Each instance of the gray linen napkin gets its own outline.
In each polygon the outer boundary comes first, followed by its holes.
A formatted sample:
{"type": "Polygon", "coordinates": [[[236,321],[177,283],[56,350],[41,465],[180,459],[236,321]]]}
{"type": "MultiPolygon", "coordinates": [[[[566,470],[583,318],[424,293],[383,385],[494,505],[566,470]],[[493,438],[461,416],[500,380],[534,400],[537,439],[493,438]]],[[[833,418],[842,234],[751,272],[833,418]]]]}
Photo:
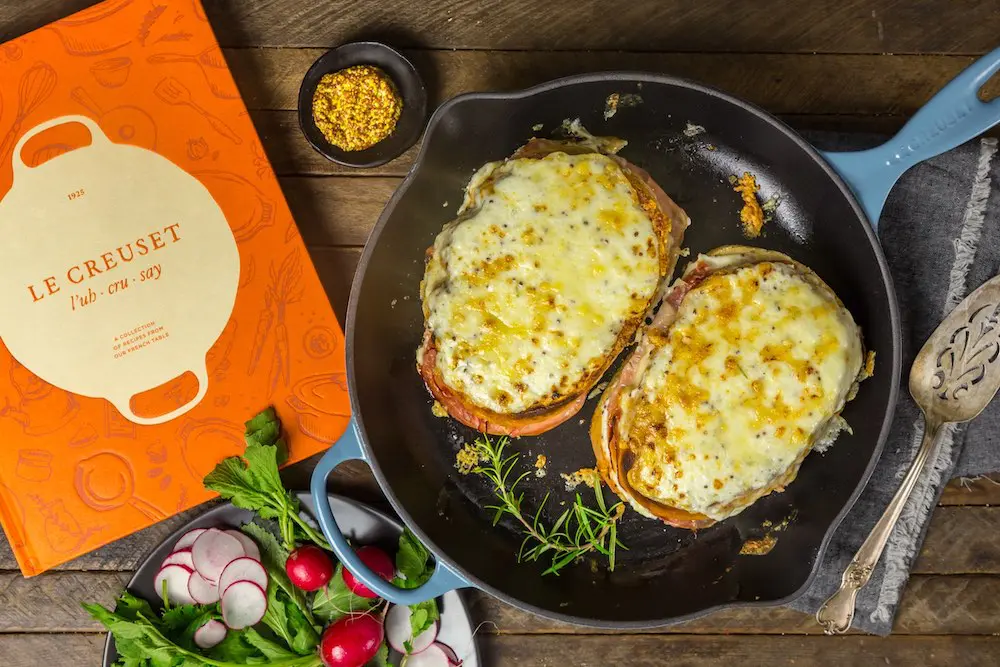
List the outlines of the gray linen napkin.
{"type": "MultiPolygon", "coordinates": [[[[879,463],[862,495],[833,537],[817,577],[810,589],[789,606],[812,614],[840,586],[841,575],[895,493],[921,441],[923,429],[922,415],[906,389],[909,369],[915,355],[944,317],[969,293],[1000,271],[1000,160],[995,139],[985,138],[969,143],[909,170],[892,190],[880,220],[879,235],[894,281],[902,319],[904,377],[893,427],[879,463]]],[[[937,459],[919,482],[867,587],[859,595],[853,628],[881,635],[888,635],[913,561],[921,547],[930,516],[946,483],[955,476],[971,477],[1000,470],[1000,399],[970,424],[945,430],[937,459]]],[[[878,142],[868,138],[813,133],[806,136],[821,148],[842,150],[866,147],[878,142]]]]}

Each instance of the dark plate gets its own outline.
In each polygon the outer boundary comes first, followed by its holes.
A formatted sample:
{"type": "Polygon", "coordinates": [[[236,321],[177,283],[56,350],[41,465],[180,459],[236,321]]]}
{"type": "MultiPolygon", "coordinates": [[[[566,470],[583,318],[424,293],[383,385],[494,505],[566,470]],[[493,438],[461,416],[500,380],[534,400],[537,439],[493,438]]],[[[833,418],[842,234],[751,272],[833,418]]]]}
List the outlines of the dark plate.
{"type": "MultiPolygon", "coordinates": [[[[227,503],[213,508],[181,527],[155,548],[139,567],[126,589],[137,596],[153,602],[159,602],[153,587],[153,578],[160,564],[183,533],[194,528],[223,526],[236,528],[252,519],[254,514],[227,503]]],[[[396,519],[367,506],[349,499],[331,494],[329,498],[335,515],[348,538],[362,544],[377,544],[390,553],[395,553],[402,526],[396,519]]],[[[458,593],[453,591],[438,599],[441,612],[441,628],[438,639],[452,647],[463,660],[465,667],[480,667],[478,651],[473,638],[473,626],[467,608],[458,593]]],[[[109,633],[106,643],[103,659],[103,667],[111,667],[118,658],[113,639],[109,633]]],[[[313,513],[312,495],[300,492],[298,496],[306,512],[313,513]]],[[[399,665],[399,655],[390,655],[390,662],[399,665]]]]}
{"type": "Polygon", "coordinates": [[[422,133],[426,116],[426,91],[421,77],[410,61],[392,48],[377,42],[355,42],[332,49],[316,60],[307,72],[300,87],[298,99],[298,110],[300,126],[308,142],[319,152],[332,161],[350,167],[369,168],[383,164],[399,156],[414,144],[422,133]],[[357,151],[343,151],[328,142],[313,120],[311,107],[314,91],[323,75],[357,65],[370,65],[382,69],[394,82],[403,102],[403,108],[395,130],[390,136],[368,149],[357,151]]]}

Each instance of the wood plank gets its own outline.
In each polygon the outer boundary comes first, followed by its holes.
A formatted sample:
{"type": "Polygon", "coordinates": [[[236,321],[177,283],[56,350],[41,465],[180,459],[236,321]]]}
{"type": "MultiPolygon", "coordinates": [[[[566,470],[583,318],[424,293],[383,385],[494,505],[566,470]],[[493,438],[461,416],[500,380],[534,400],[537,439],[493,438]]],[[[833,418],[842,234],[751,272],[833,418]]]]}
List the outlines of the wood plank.
{"type": "MultiPolygon", "coordinates": [[[[543,636],[480,636],[480,653],[484,667],[497,667],[501,665],[529,665],[541,667],[629,665],[635,667],[660,667],[665,664],[687,667],[715,667],[724,664],[768,665],[772,667],[842,667],[846,665],[919,665],[929,667],[991,667],[996,665],[996,653],[1000,648],[1000,637],[897,637],[881,638],[856,636],[834,637],[771,637],[671,635],[577,636],[553,635],[543,636]]],[[[7,667],[38,667],[42,665],[97,665],[103,650],[104,634],[14,634],[5,636],[0,644],[0,663],[7,667]]]]}
{"type": "Polygon", "coordinates": [[[944,489],[939,505],[945,506],[994,505],[1000,506],[1000,473],[995,473],[974,478],[957,478],[951,481],[944,489]]]}
{"type": "Polygon", "coordinates": [[[488,665],[535,665],[540,667],[628,665],[632,667],[659,667],[666,664],[688,667],[703,667],[733,664],[806,667],[860,665],[920,665],[924,667],[995,667],[1000,643],[998,637],[894,637],[882,638],[862,636],[825,637],[791,636],[782,637],[764,636],[628,635],[608,637],[604,636],[540,635],[536,636],[481,636],[480,647],[488,665]]]}
{"type": "Polygon", "coordinates": [[[0,665],[7,667],[33,667],[63,665],[100,665],[106,638],[104,634],[80,634],[64,635],[42,634],[20,634],[6,636],[0,639],[0,665]]]}
{"type": "MultiPolygon", "coordinates": [[[[345,323],[351,284],[361,253],[361,248],[328,248],[310,247],[309,250],[318,274],[325,288],[339,322],[345,323]]],[[[307,482],[303,488],[309,487],[307,482]]]]}
{"type": "Polygon", "coordinates": [[[937,573],[950,574],[973,573],[994,573],[1000,571],[1000,508],[984,507],[939,507],[934,512],[921,553],[913,567],[914,573],[937,573]]]}
{"type": "MultiPolygon", "coordinates": [[[[605,49],[743,52],[911,53],[916,52],[982,53],[994,47],[1000,28],[1000,17],[993,2],[977,0],[922,2],[895,2],[891,0],[817,0],[808,4],[769,0],[738,4],[725,0],[662,0],[646,3],[618,3],[611,12],[603,0],[554,0],[543,6],[529,0],[428,0],[419,3],[405,0],[318,2],[311,0],[205,0],[207,14],[221,42],[229,46],[329,46],[360,38],[380,39],[397,45],[471,49],[605,49]]],[[[14,36],[91,4],[95,0],[7,0],[0,5],[0,24],[4,38],[14,36]]]]}
{"type": "Polygon", "coordinates": [[[293,215],[307,245],[316,247],[333,246],[356,246],[363,245],[388,200],[401,181],[399,177],[378,177],[360,178],[299,176],[295,177],[281,177],[280,182],[293,215]]]}
{"type": "MultiPolygon", "coordinates": [[[[433,105],[465,91],[514,90],[570,74],[616,70],[638,70],[663,73],[699,81],[754,103],[773,113],[818,114],[897,114],[910,115],[974,59],[962,56],[828,55],[584,52],[436,51],[406,51],[424,76],[433,105]]],[[[249,109],[296,109],[299,85],[307,69],[323,51],[316,49],[237,49],[224,52],[249,109]]],[[[1000,88],[999,80],[990,89],[1000,88]]]]}
{"type": "MultiPolygon", "coordinates": [[[[94,632],[102,629],[80,606],[81,600],[111,607],[129,577],[128,573],[104,572],[57,572],[26,579],[14,572],[0,572],[0,634],[26,632],[94,632]]],[[[893,630],[896,635],[1000,635],[1000,577],[926,576],[916,575],[908,584],[893,630]]],[[[653,634],[822,634],[822,630],[811,615],[780,607],[723,611],[704,618],[673,626],[642,631],[653,634]]],[[[469,592],[466,596],[474,622],[485,634],[628,634],[555,622],[519,610],[480,592],[469,592]]]]}

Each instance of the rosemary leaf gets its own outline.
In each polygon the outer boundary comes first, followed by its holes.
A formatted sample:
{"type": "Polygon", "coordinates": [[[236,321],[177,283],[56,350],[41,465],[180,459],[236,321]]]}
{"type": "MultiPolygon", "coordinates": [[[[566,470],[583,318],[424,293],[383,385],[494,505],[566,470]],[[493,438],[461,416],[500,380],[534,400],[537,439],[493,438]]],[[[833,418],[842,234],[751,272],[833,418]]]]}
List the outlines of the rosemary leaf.
{"type": "Polygon", "coordinates": [[[623,514],[624,506],[620,502],[608,508],[604,499],[600,481],[596,479],[592,486],[596,499],[597,508],[588,507],[578,493],[571,504],[548,529],[544,524],[542,514],[549,497],[548,493],[537,508],[526,517],[523,509],[524,493],[517,488],[522,481],[533,474],[532,470],[515,474],[521,455],[516,452],[508,454],[506,448],[509,442],[505,436],[493,441],[484,435],[469,446],[480,460],[471,472],[482,476],[492,484],[497,503],[486,508],[494,512],[494,526],[507,514],[520,524],[525,535],[517,554],[518,560],[531,562],[546,556],[550,558],[550,564],[543,574],[558,574],[560,570],[589,553],[597,553],[607,557],[610,569],[614,570],[616,547],[625,548],[617,538],[617,523],[623,514]]]}

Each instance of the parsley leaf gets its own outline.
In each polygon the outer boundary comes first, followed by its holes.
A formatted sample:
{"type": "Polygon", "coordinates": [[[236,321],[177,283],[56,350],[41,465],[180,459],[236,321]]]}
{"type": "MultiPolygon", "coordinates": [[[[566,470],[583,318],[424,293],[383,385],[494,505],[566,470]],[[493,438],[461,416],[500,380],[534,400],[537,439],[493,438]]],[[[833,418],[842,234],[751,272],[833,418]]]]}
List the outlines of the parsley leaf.
{"type": "Polygon", "coordinates": [[[278,643],[266,638],[251,627],[243,630],[243,636],[247,643],[255,648],[268,659],[283,659],[296,657],[296,654],[284,648],[278,643]]]}
{"type": "Polygon", "coordinates": [[[393,583],[399,587],[409,589],[416,588],[426,582],[433,573],[433,565],[429,563],[430,555],[428,551],[408,528],[405,528],[399,539],[399,545],[395,560],[397,574],[393,583]]]}
{"type": "Polygon", "coordinates": [[[268,627],[294,652],[303,655],[313,652],[320,639],[318,631],[313,626],[296,602],[292,600],[284,590],[279,587],[269,583],[268,590],[268,606],[262,621],[268,627]]]}
{"type": "Polygon", "coordinates": [[[208,651],[208,655],[213,659],[238,664],[252,664],[252,661],[259,661],[261,654],[259,650],[248,643],[244,638],[247,630],[239,632],[230,630],[219,644],[208,651]]]}
{"type": "MultiPolygon", "coordinates": [[[[430,553],[407,527],[399,538],[399,546],[396,556],[396,565],[397,575],[392,583],[402,588],[413,589],[425,583],[433,574],[434,568],[430,560],[430,553]]],[[[432,625],[439,617],[439,611],[435,600],[429,600],[415,605],[410,605],[410,617],[412,637],[416,637],[432,625]]]]}
{"type": "Polygon", "coordinates": [[[415,638],[433,625],[439,618],[439,612],[436,600],[432,599],[409,606],[410,612],[411,636],[415,638]]]}
{"type": "Polygon", "coordinates": [[[354,613],[367,611],[379,602],[378,598],[367,598],[357,595],[347,588],[343,578],[343,564],[338,564],[330,582],[316,593],[313,600],[312,612],[316,618],[328,624],[334,622],[347,615],[354,613]]]}

